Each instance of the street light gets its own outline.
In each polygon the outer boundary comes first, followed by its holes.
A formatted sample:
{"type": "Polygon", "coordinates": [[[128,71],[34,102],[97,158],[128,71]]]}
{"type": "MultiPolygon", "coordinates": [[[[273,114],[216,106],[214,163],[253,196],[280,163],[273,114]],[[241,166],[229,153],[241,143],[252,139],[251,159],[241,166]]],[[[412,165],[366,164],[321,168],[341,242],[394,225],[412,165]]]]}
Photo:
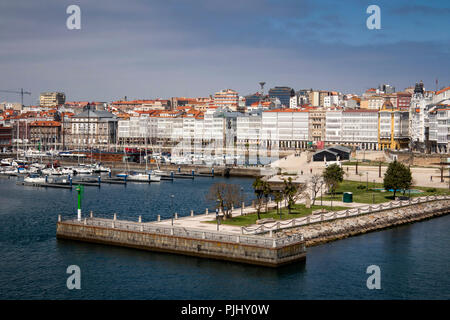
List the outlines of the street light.
{"type": "Polygon", "coordinates": [[[174,219],[173,204],[174,195],[173,194],[169,197],[171,197],[171,207],[172,215],[172,219],[171,223],[173,227],[174,219]]]}
{"type": "MultiPolygon", "coordinates": [[[[241,196],[243,199],[243,193],[244,189],[242,186],[240,190],[241,190],[241,196]]],[[[241,217],[243,214],[243,206],[241,202],[241,217]]]]}

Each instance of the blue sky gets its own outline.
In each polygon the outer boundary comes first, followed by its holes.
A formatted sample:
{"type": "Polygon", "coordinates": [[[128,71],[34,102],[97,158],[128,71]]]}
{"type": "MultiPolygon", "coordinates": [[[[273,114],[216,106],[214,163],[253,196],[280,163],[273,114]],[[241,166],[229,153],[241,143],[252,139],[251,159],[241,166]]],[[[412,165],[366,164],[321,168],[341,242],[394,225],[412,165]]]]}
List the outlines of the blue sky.
{"type": "MultiPolygon", "coordinates": [[[[206,96],[224,88],[233,88],[243,95],[257,91],[259,81],[267,81],[267,86],[286,85],[296,89],[305,88],[325,89],[360,93],[381,83],[389,83],[401,89],[423,79],[428,89],[435,89],[435,78],[439,79],[439,87],[450,84],[450,1],[368,1],[356,0],[340,1],[272,0],[224,1],[206,0],[192,1],[184,0],[146,1],[140,0],[118,1],[68,1],[64,0],[46,1],[17,0],[0,3],[0,89],[15,89],[23,87],[34,94],[25,98],[26,104],[36,103],[40,92],[60,90],[66,93],[68,100],[98,100],[109,101],[126,96],[130,99],[181,96],[206,96]],[[66,7],[75,3],[81,7],[81,30],[67,30],[66,25],[66,7]],[[370,30],[366,28],[367,6],[377,4],[381,10],[381,30],[370,30]]],[[[18,100],[17,96],[0,94],[0,100],[18,100]]]]}

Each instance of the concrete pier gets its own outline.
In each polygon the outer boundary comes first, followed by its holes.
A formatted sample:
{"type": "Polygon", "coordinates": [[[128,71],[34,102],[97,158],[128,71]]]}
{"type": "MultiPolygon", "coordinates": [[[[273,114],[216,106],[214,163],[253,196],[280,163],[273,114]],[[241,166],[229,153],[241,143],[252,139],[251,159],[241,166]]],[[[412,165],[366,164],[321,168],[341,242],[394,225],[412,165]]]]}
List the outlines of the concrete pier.
{"type": "Polygon", "coordinates": [[[87,218],[80,222],[76,220],[58,221],[56,234],[58,239],[66,239],[128,247],[152,251],[166,252],[208,258],[231,261],[264,266],[275,267],[306,259],[305,243],[302,236],[298,235],[281,238],[273,238],[262,236],[253,236],[226,233],[222,232],[211,232],[203,230],[161,226],[136,222],[96,218],[87,218]]]}

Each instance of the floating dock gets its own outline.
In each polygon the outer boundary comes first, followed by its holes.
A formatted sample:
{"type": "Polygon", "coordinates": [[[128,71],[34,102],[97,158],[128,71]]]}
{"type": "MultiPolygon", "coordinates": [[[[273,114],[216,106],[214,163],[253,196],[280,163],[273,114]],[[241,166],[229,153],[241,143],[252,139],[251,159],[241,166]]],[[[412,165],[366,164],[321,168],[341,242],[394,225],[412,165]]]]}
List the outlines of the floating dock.
{"type": "Polygon", "coordinates": [[[38,187],[48,187],[55,188],[72,189],[72,187],[70,184],[58,183],[43,183],[31,182],[19,181],[18,180],[17,185],[29,186],[38,187]]]}
{"type": "Polygon", "coordinates": [[[276,267],[306,259],[305,243],[301,235],[290,236],[281,238],[274,238],[265,236],[245,235],[232,233],[216,232],[176,227],[169,227],[148,223],[124,221],[91,217],[87,218],[62,221],[59,215],[57,226],[56,235],[58,239],[66,239],[141,249],[150,251],[165,252],[207,258],[251,264],[272,267],[276,267]]]}

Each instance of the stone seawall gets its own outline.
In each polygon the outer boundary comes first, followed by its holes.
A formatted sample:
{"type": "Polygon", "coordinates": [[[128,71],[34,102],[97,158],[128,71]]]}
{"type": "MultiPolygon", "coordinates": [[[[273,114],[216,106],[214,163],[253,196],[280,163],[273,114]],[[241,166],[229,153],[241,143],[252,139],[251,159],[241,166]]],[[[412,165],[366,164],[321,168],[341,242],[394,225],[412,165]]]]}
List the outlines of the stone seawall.
{"type": "Polygon", "coordinates": [[[155,234],[145,232],[133,231],[71,223],[70,221],[57,222],[57,238],[62,239],[67,239],[135,248],[153,251],[165,252],[231,261],[274,267],[305,259],[306,255],[304,242],[291,244],[272,248],[240,243],[202,239],[197,239],[178,236],[155,234]]]}
{"type": "Polygon", "coordinates": [[[328,222],[324,222],[296,228],[289,229],[277,233],[277,236],[284,236],[301,233],[304,237],[307,246],[312,246],[357,235],[410,223],[445,215],[450,213],[450,200],[441,200],[432,202],[412,205],[410,206],[369,214],[348,218],[343,218],[328,222]]]}

